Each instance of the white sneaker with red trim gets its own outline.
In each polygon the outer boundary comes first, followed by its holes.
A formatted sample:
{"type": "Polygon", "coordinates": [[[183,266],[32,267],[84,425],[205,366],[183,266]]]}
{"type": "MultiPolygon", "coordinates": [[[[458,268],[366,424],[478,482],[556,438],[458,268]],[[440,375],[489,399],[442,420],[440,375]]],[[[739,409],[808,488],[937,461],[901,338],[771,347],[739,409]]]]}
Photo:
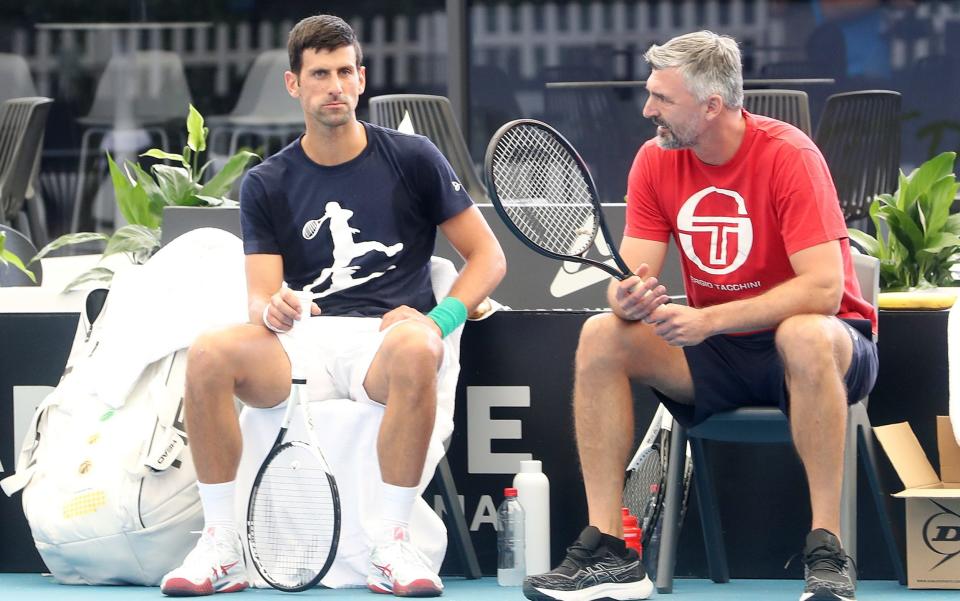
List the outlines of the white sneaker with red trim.
{"type": "Polygon", "coordinates": [[[422,552],[410,543],[404,531],[392,540],[376,544],[371,551],[367,582],[368,589],[375,593],[390,594],[400,597],[429,597],[440,596],[443,591],[443,585],[439,577],[430,567],[430,561],[422,552]]]}
{"type": "Polygon", "coordinates": [[[199,596],[242,591],[249,586],[246,573],[240,536],[235,532],[211,527],[204,531],[195,548],[187,555],[182,565],[165,575],[161,583],[161,593],[170,596],[199,596]]]}

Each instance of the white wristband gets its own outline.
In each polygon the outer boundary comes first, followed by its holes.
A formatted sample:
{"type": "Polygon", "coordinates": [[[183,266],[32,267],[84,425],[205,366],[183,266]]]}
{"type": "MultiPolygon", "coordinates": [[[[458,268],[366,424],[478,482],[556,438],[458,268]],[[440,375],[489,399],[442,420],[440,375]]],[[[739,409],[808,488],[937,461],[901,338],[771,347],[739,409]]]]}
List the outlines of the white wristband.
{"type": "Polygon", "coordinates": [[[264,308],[262,315],[262,320],[264,325],[270,330],[275,333],[280,334],[285,333],[285,331],[275,327],[268,321],[267,317],[270,305],[268,303],[264,308]]]}

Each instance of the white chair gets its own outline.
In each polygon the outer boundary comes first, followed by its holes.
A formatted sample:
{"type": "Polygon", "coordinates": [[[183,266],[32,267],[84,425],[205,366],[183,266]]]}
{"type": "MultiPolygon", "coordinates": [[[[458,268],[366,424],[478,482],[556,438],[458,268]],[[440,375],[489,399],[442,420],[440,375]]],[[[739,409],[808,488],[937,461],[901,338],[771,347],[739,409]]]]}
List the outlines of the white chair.
{"type": "Polygon", "coordinates": [[[228,115],[211,116],[206,120],[212,131],[211,148],[217,139],[229,134],[228,156],[236,152],[241,135],[260,139],[268,143],[273,139],[278,139],[282,144],[304,131],[304,117],[299,102],[288,94],[284,86],[284,72],[289,68],[289,59],[286,49],[267,50],[257,56],[246,76],[235,107],[228,115]]]}
{"type": "MultiPolygon", "coordinates": [[[[365,523],[376,506],[379,489],[379,465],[376,453],[376,441],[383,412],[382,407],[345,399],[315,399],[310,408],[322,450],[338,481],[342,512],[340,545],[334,565],[321,583],[332,588],[364,585],[373,523],[365,523]]],[[[442,520],[421,497],[416,502],[411,520],[412,542],[429,557],[438,571],[447,550],[447,534],[452,535],[467,577],[476,579],[481,575],[445,457],[445,443],[453,433],[453,415],[459,368],[446,370],[444,379],[438,382],[437,417],[419,487],[421,494],[437,473],[445,503],[446,515],[454,520],[449,531],[445,532],[442,520]]],[[[240,418],[244,442],[243,454],[237,476],[237,505],[235,509],[238,523],[243,523],[246,518],[249,491],[257,471],[275,439],[285,408],[258,409],[243,407],[240,418]]],[[[444,297],[458,274],[450,260],[434,257],[430,264],[435,296],[444,297]]],[[[450,335],[458,349],[462,327],[450,335]]],[[[296,419],[290,428],[293,436],[304,425],[296,419]]],[[[263,585],[255,571],[251,571],[250,577],[263,585]]],[[[451,359],[459,367],[459,353],[451,359]]]]}
{"type": "Polygon", "coordinates": [[[31,97],[38,96],[36,88],[26,61],[22,55],[7,53],[0,53],[0,79],[3,83],[0,87],[0,103],[12,98],[31,97]]]}
{"type": "Polygon", "coordinates": [[[192,98],[189,90],[182,61],[177,53],[151,50],[135,52],[131,55],[116,55],[110,59],[97,84],[92,105],[88,113],[76,120],[86,128],[81,139],[77,184],[70,231],[78,231],[85,193],[86,165],[93,137],[99,135],[102,147],[113,147],[114,152],[133,152],[148,145],[151,134],[157,137],[163,150],[171,150],[166,128],[169,123],[185,121],[192,98]]]}

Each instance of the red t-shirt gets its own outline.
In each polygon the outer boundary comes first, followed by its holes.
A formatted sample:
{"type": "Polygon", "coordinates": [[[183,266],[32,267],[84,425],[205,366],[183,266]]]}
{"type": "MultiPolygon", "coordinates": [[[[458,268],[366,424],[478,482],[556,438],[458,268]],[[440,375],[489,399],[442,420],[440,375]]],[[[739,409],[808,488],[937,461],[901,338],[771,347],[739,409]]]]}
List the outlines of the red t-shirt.
{"type": "Polygon", "coordinates": [[[832,179],[820,151],[810,139],[793,126],[762,116],[742,112],[747,123],[742,143],[733,158],[719,166],[703,163],[692,150],[663,150],[651,139],[640,148],[629,173],[625,236],[667,242],[671,232],[679,247],[686,294],[691,307],[704,307],[759,295],[796,275],[788,259],[792,253],[832,240],[840,240],[844,269],[844,291],[838,316],[870,319],[875,332],[877,315],[872,304],[863,300],[852,262],[847,231],[832,179]]]}

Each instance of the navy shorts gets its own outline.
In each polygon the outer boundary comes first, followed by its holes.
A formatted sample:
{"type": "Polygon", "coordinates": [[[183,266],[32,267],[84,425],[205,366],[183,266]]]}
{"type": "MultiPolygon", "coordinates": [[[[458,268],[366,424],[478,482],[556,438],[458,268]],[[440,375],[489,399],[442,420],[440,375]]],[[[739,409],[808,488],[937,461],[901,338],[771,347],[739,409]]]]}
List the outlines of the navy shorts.
{"type": "MultiPolygon", "coordinates": [[[[788,414],[789,400],[785,382],[784,366],[774,343],[775,332],[771,330],[747,335],[717,335],[704,340],[701,344],[684,348],[694,386],[694,404],[690,405],[675,402],[655,389],[654,392],[680,423],[688,427],[698,424],[713,414],[749,406],[778,406],[788,414]]],[[[863,399],[872,389],[877,377],[878,369],[877,349],[870,332],[870,321],[864,320],[842,319],[853,341],[852,361],[845,377],[848,400],[851,404],[863,399]]]]}

